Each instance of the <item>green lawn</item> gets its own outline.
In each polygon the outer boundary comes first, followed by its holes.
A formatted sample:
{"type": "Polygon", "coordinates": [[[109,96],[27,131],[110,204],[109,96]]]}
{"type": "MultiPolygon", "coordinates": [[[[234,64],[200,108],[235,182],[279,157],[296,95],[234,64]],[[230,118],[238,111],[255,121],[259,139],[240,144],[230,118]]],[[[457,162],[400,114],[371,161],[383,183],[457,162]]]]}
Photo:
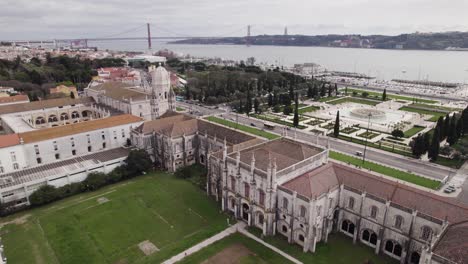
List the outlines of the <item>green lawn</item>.
{"type": "Polygon", "coordinates": [[[348,163],[354,165],[388,176],[401,180],[405,181],[428,188],[434,190],[438,189],[440,185],[440,181],[438,181],[422,177],[415,174],[403,171],[393,168],[385,166],[375,163],[367,161],[363,163],[361,158],[358,158],[347,155],[333,151],[329,151],[329,157],[333,159],[348,163]]]}
{"type": "Polygon", "coordinates": [[[4,218],[2,222],[24,215],[31,215],[24,224],[9,224],[2,228],[2,240],[9,263],[115,263],[159,263],[226,228],[226,216],[220,213],[217,204],[198,188],[188,181],[176,179],[173,175],[161,172],[156,172],[104,188],[95,192],[78,195],[43,207],[30,210],[4,218]],[[147,257],[139,250],[138,243],[146,240],[150,241],[161,250],[147,257]],[[100,197],[105,197],[110,201],[100,204],[96,200],[100,197]]]}
{"type": "Polygon", "coordinates": [[[332,96],[330,97],[321,97],[319,100],[319,102],[326,102],[339,98],[336,96],[332,96]]]}
{"type": "Polygon", "coordinates": [[[183,111],[186,109],[181,107],[176,107],[176,111],[180,111],[178,112],[183,111]]]}
{"type": "MultiPolygon", "coordinates": [[[[243,256],[239,259],[239,264],[270,263],[274,264],[275,263],[282,264],[291,263],[289,260],[259,243],[239,233],[234,234],[229,236],[185,258],[179,263],[181,264],[202,263],[217,254],[222,254],[223,257],[229,258],[229,253],[225,251],[221,252],[233,246],[240,245],[248,249],[250,254],[243,256]]],[[[213,261],[209,262],[213,264],[213,261]]]]}
{"type": "Polygon", "coordinates": [[[422,109],[415,108],[407,106],[405,106],[400,108],[399,109],[399,110],[404,111],[413,112],[425,115],[432,115],[432,117],[427,120],[436,123],[440,116],[445,117],[446,114],[444,113],[433,111],[426,110],[422,109]]]}
{"type": "Polygon", "coordinates": [[[210,116],[206,118],[206,119],[212,122],[218,123],[225,126],[241,130],[248,133],[252,134],[269,139],[275,139],[281,137],[278,135],[263,131],[256,128],[240,124],[238,124],[234,122],[220,118],[212,116],[210,116]]]}
{"type": "Polygon", "coordinates": [[[405,138],[409,138],[417,134],[426,128],[422,126],[413,126],[413,127],[409,129],[404,132],[404,136],[405,138]]]}
{"type": "Polygon", "coordinates": [[[363,138],[372,139],[380,135],[380,134],[372,132],[373,131],[367,131],[365,132],[358,135],[358,136],[363,138]]]}
{"type": "MultiPolygon", "coordinates": [[[[270,122],[276,123],[282,125],[288,126],[290,127],[294,127],[293,123],[288,121],[282,120],[279,118],[272,118],[265,115],[257,114],[252,114],[251,116],[258,119],[264,120],[270,122]]],[[[305,129],[306,127],[307,126],[299,125],[296,127],[300,129],[305,129]]]]}
{"type": "MultiPolygon", "coordinates": [[[[304,253],[302,246],[295,244],[289,244],[286,238],[281,235],[277,235],[273,237],[266,237],[264,241],[282,250],[288,254],[296,258],[304,263],[323,264],[362,264],[369,260],[371,260],[373,264],[381,264],[398,263],[398,262],[385,256],[375,255],[374,250],[373,249],[362,244],[353,245],[351,238],[346,237],[342,234],[331,234],[328,239],[328,243],[319,243],[317,244],[315,253],[308,252],[304,253]]],[[[258,228],[249,228],[249,231],[259,237],[261,232],[258,228]]]]}
{"type": "Polygon", "coordinates": [[[301,114],[303,114],[309,112],[313,112],[319,109],[320,109],[320,107],[314,106],[307,106],[309,107],[300,108],[298,109],[298,113],[301,114]]]}
{"type": "Polygon", "coordinates": [[[353,103],[369,105],[374,106],[380,103],[382,103],[381,102],[373,100],[356,98],[354,97],[346,97],[332,101],[329,101],[326,103],[334,105],[345,103],[353,103]]]}
{"type": "MultiPolygon", "coordinates": [[[[391,94],[387,93],[387,100],[389,99],[393,99],[409,101],[414,102],[426,103],[430,104],[437,103],[438,101],[426,99],[417,98],[413,97],[399,95],[395,94],[391,94]]],[[[367,91],[365,90],[348,88],[347,91],[348,91],[348,95],[352,95],[353,91],[360,95],[364,92],[368,92],[369,96],[376,97],[381,99],[382,97],[382,92],[367,91]]],[[[339,90],[343,92],[343,94],[345,89],[341,89],[339,90]]]]}

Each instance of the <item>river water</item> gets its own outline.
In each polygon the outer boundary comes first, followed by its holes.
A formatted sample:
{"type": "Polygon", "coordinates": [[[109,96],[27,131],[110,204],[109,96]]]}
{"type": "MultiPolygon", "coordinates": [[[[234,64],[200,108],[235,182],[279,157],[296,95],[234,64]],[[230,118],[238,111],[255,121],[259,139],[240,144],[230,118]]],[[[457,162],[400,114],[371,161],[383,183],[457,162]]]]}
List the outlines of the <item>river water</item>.
{"type": "MultiPolygon", "coordinates": [[[[369,75],[383,80],[398,79],[439,81],[463,83],[468,83],[468,51],[436,51],[402,50],[361,49],[347,48],[266,46],[218,45],[193,45],[169,44],[163,40],[153,41],[153,50],[155,51],[166,48],[175,52],[199,57],[218,57],[226,59],[243,60],[249,57],[255,57],[257,62],[279,65],[291,66],[296,63],[314,62],[321,65],[329,70],[356,72],[369,75]]],[[[128,51],[147,51],[147,42],[143,40],[121,40],[119,41],[89,41],[89,45],[104,49],[128,51]]]]}

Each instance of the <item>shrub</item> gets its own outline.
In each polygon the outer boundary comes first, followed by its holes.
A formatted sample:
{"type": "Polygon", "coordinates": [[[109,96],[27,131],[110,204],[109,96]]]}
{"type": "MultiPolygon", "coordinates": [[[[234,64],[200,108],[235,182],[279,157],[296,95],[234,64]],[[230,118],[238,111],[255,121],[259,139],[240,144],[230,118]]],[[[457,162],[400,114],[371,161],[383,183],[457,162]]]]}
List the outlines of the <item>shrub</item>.
{"type": "Polygon", "coordinates": [[[140,149],[136,150],[131,150],[125,162],[126,177],[133,177],[141,174],[151,169],[153,164],[148,154],[145,150],[141,150],[140,149]]]}
{"type": "Polygon", "coordinates": [[[82,182],[82,190],[85,191],[92,191],[98,189],[106,184],[106,174],[105,174],[101,172],[95,172],[88,174],[87,178],[82,182]]]}
{"type": "Polygon", "coordinates": [[[31,205],[36,206],[52,202],[58,198],[58,194],[57,190],[54,186],[48,185],[44,185],[46,186],[42,186],[37,190],[30,195],[29,200],[31,204],[31,205]]]}

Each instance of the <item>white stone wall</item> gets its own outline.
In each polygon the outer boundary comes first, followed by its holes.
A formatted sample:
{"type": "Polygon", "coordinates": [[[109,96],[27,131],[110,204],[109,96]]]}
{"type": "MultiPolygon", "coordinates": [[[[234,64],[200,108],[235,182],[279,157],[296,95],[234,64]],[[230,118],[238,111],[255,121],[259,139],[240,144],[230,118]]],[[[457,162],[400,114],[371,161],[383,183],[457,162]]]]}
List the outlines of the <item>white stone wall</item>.
{"type": "Polygon", "coordinates": [[[0,148],[0,174],[7,173],[15,171],[20,170],[28,166],[28,162],[27,162],[24,149],[22,145],[17,145],[9,147],[0,148]]]}

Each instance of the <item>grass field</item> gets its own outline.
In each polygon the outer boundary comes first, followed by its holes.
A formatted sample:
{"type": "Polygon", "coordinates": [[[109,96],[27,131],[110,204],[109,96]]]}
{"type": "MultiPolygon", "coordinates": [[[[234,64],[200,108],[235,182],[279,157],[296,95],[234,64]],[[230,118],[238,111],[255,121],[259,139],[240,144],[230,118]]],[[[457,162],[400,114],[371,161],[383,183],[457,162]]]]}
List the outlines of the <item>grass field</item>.
{"type": "Polygon", "coordinates": [[[211,264],[220,263],[218,260],[222,259],[229,262],[227,263],[252,264],[256,263],[261,264],[272,263],[283,264],[292,263],[287,259],[259,243],[239,233],[235,233],[203,249],[196,253],[185,258],[180,264],[188,264],[205,263],[204,261],[211,264]]]}
{"type": "Polygon", "coordinates": [[[361,104],[370,105],[374,106],[380,103],[379,101],[369,100],[351,97],[346,97],[332,101],[329,101],[326,103],[334,105],[345,103],[354,103],[361,104]]]}
{"type": "MultiPolygon", "coordinates": [[[[280,249],[304,263],[323,264],[362,264],[369,260],[374,264],[381,264],[398,263],[397,261],[381,255],[375,255],[373,249],[362,244],[352,245],[352,239],[340,234],[333,234],[329,236],[328,243],[318,243],[316,249],[315,253],[308,252],[304,253],[301,246],[294,244],[289,244],[286,238],[280,235],[277,235],[273,237],[266,237],[264,241],[280,249]]],[[[249,228],[249,232],[253,233],[259,237],[261,231],[255,228],[249,228]]]]}
{"type": "Polygon", "coordinates": [[[413,112],[425,115],[431,115],[432,117],[428,119],[426,121],[437,122],[440,116],[445,117],[446,114],[444,113],[432,111],[421,109],[405,106],[398,109],[402,111],[413,112]]]}
{"type": "Polygon", "coordinates": [[[281,136],[257,129],[253,127],[247,126],[240,124],[238,124],[234,122],[220,118],[211,116],[210,116],[206,118],[206,119],[212,122],[218,123],[225,126],[241,130],[248,133],[252,134],[269,139],[275,139],[280,137],[281,136]]]}
{"type": "Polygon", "coordinates": [[[178,112],[182,111],[185,111],[185,108],[180,107],[176,107],[176,111],[180,111],[178,112]]]}
{"type": "Polygon", "coordinates": [[[159,263],[226,228],[226,216],[220,213],[216,202],[208,197],[199,189],[188,181],[180,180],[169,174],[161,172],[155,172],[135,179],[106,187],[98,191],[75,196],[43,207],[30,210],[2,219],[2,222],[26,215],[30,215],[23,224],[9,224],[1,229],[2,240],[9,263],[66,263],[159,263]],[[146,257],[137,245],[144,240],[148,240],[161,250],[146,257]],[[96,199],[106,197],[109,202],[99,203],[96,199]]]}
{"type": "Polygon", "coordinates": [[[404,132],[404,136],[405,138],[409,138],[417,134],[423,130],[425,129],[425,127],[419,126],[413,126],[413,127],[405,131],[404,132]]]}
{"type": "MultiPolygon", "coordinates": [[[[404,96],[395,94],[391,94],[387,93],[387,100],[390,99],[402,100],[414,102],[426,103],[430,104],[437,103],[438,101],[426,99],[404,96]]],[[[354,89],[348,88],[347,91],[348,91],[348,95],[350,95],[354,92],[355,92],[360,95],[364,92],[368,92],[369,96],[375,97],[381,99],[382,97],[382,93],[380,92],[367,91],[358,89],[354,89]]],[[[344,92],[344,89],[340,89],[340,91],[344,92]]]]}
{"type": "Polygon", "coordinates": [[[314,106],[306,106],[308,107],[299,108],[298,111],[299,114],[303,114],[309,112],[313,112],[320,109],[320,107],[314,106]]]}
{"type": "Polygon", "coordinates": [[[388,176],[401,180],[409,182],[417,185],[436,190],[440,187],[440,181],[438,181],[422,177],[415,174],[403,171],[393,168],[385,166],[375,163],[367,161],[363,163],[361,158],[358,158],[347,155],[333,151],[329,151],[329,157],[333,159],[348,163],[354,165],[388,176]]]}
{"type": "MultiPolygon", "coordinates": [[[[278,124],[287,126],[292,127],[294,127],[293,122],[286,121],[279,118],[272,118],[264,115],[258,114],[252,114],[251,116],[255,118],[278,124]]],[[[306,127],[307,126],[299,125],[296,127],[300,129],[305,129],[306,127]]]]}

